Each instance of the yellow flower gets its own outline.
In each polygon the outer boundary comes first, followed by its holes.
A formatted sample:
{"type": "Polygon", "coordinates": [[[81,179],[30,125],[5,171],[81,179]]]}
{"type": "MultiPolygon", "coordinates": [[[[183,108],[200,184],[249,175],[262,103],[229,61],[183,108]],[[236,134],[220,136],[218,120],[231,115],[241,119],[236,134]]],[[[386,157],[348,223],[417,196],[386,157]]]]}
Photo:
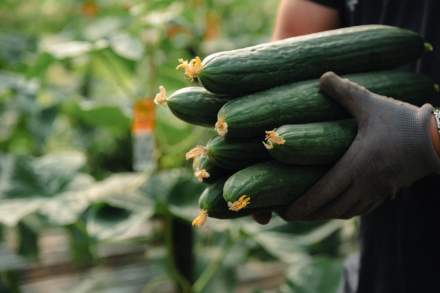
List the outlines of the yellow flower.
{"type": "Polygon", "coordinates": [[[242,195],[237,201],[233,202],[234,203],[228,202],[228,204],[229,210],[233,211],[237,211],[236,212],[244,208],[248,205],[250,204],[250,197],[246,195],[242,195]]]}
{"type": "Polygon", "coordinates": [[[207,211],[202,209],[203,210],[200,210],[199,214],[194,218],[192,222],[192,226],[197,227],[197,228],[200,227],[206,222],[208,215],[207,211]]]}
{"type": "Polygon", "coordinates": [[[266,135],[265,137],[265,141],[263,141],[263,143],[267,150],[268,149],[272,149],[274,146],[274,144],[283,144],[285,143],[285,139],[278,135],[275,130],[269,131],[265,131],[266,135]]]}
{"type": "Polygon", "coordinates": [[[224,136],[225,136],[228,131],[228,126],[224,119],[225,118],[220,117],[215,124],[215,128],[218,134],[223,137],[224,136]]]}
{"type": "Polygon", "coordinates": [[[187,160],[188,160],[196,158],[206,154],[207,153],[207,149],[203,146],[202,145],[198,145],[192,149],[185,154],[186,161],[187,160]]]}
{"type": "Polygon", "coordinates": [[[166,104],[167,99],[166,95],[166,91],[164,87],[163,86],[159,86],[159,92],[155,95],[154,102],[155,104],[162,105],[166,104]]]}
{"type": "Polygon", "coordinates": [[[194,80],[198,75],[201,71],[203,67],[201,59],[198,56],[188,62],[187,60],[181,59],[183,58],[178,59],[179,65],[175,68],[178,70],[183,69],[185,74],[189,79],[194,80]]]}
{"type": "Polygon", "coordinates": [[[202,181],[206,178],[209,178],[210,176],[210,174],[204,169],[199,169],[194,172],[194,176],[196,177],[199,182],[204,182],[202,181]]]}

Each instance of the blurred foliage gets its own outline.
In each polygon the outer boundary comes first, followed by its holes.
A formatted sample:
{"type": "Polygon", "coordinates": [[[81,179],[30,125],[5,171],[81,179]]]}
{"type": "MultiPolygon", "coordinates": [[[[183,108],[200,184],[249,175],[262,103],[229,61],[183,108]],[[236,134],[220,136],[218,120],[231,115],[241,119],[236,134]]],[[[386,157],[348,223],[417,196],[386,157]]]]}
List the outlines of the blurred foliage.
{"type": "MultiPolygon", "coordinates": [[[[231,0],[28,0],[24,1],[4,0],[0,2],[0,155],[0,224],[18,229],[16,234],[32,241],[18,243],[19,247],[37,256],[37,234],[49,227],[63,227],[69,237],[73,261],[79,265],[87,264],[94,255],[94,244],[105,241],[142,241],[147,246],[172,249],[166,225],[172,216],[189,222],[197,212],[197,198],[204,186],[195,182],[184,158],[184,153],[197,143],[204,143],[214,132],[189,125],[175,118],[165,107],[155,109],[155,131],[157,170],[151,173],[134,173],[132,169],[133,160],[131,126],[133,104],[140,99],[153,97],[159,85],[164,85],[169,93],[189,84],[175,68],[178,59],[256,44],[270,39],[277,1],[231,0]]],[[[283,223],[276,217],[269,226],[260,226],[247,219],[232,221],[209,220],[206,227],[195,233],[194,253],[196,257],[194,285],[186,283],[173,266],[169,253],[155,258],[147,257],[148,261],[162,268],[154,281],[146,285],[145,292],[153,291],[158,284],[171,279],[180,284],[181,288],[195,292],[229,292],[237,286],[237,269],[250,261],[272,262],[279,261],[286,265],[285,284],[279,289],[283,292],[335,292],[339,282],[342,256],[351,251],[354,235],[353,222],[283,223]]],[[[93,279],[90,284],[79,284],[78,291],[96,290],[101,281],[93,279]]],[[[7,263],[1,260],[3,272],[8,272],[7,263]]]]}

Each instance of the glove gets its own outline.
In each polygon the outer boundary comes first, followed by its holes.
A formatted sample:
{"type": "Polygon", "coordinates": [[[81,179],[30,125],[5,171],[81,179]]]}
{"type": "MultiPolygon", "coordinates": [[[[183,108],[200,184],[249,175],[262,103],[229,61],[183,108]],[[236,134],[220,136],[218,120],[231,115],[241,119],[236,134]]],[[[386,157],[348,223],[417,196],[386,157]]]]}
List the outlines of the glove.
{"type": "MultiPolygon", "coordinates": [[[[379,205],[387,198],[395,196],[399,190],[410,185],[417,180],[431,173],[440,173],[440,159],[434,147],[431,132],[435,124],[432,105],[426,104],[419,108],[409,104],[375,94],[360,86],[348,80],[341,78],[334,73],[328,72],[323,75],[320,80],[320,89],[340,104],[356,119],[358,127],[357,135],[349,148],[340,160],[310,189],[297,200],[285,209],[277,213],[286,220],[306,220],[340,218],[344,219],[366,213],[379,205]]],[[[260,214],[253,217],[260,223],[269,222],[270,214],[260,214]]]]}

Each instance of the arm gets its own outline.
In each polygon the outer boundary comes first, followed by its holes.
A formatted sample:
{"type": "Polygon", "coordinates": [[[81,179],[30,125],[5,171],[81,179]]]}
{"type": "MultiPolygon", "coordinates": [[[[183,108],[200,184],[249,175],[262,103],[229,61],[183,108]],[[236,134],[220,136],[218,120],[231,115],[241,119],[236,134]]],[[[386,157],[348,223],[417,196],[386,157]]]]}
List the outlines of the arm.
{"type": "Polygon", "coordinates": [[[307,34],[332,29],[339,27],[339,16],[337,10],[332,8],[317,4],[312,1],[302,0],[282,0],[279,6],[276,19],[275,26],[272,38],[273,40],[277,40],[289,37],[307,34]]]}
{"type": "Polygon", "coordinates": [[[431,125],[430,129],[432,140],[433,145],[436,152],[439,157],[440,157],[440,136],[439,132],[437,128],[437,123],[435,120],[434,115],[431,119],[431,125]]]}

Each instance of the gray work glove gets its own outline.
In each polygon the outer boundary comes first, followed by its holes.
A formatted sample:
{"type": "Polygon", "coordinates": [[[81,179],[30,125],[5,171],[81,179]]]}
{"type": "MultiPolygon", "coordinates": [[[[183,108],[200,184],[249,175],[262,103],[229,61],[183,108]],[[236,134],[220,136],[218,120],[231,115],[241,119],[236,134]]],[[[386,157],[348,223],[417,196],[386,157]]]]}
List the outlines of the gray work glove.
{"type": "MultiPolygon", "coordinates": [[[[435,121],[432,114],[433,106],[426,104],[420,108],[409,104],[375,94],[346,79],[342,79],[331,71],[321,76],[320,83],[321,90],[331,97],[345,108],[356,119],[358,126],[358,132],[352,144],[340,160],[310,189],[296,201],[278,214],[286,220],[302,220],[340,218],[348,218],[368,212],[383,202],[386,198],[393,197],[401,188],[409,186],[417,180],[431,173],[440,173],[440,160],[433,146],[431,135],[431,129],[435,121]]],[[[263,214],[254,216],[259,223],[266,223],[271,217],[263,214]]]]}

